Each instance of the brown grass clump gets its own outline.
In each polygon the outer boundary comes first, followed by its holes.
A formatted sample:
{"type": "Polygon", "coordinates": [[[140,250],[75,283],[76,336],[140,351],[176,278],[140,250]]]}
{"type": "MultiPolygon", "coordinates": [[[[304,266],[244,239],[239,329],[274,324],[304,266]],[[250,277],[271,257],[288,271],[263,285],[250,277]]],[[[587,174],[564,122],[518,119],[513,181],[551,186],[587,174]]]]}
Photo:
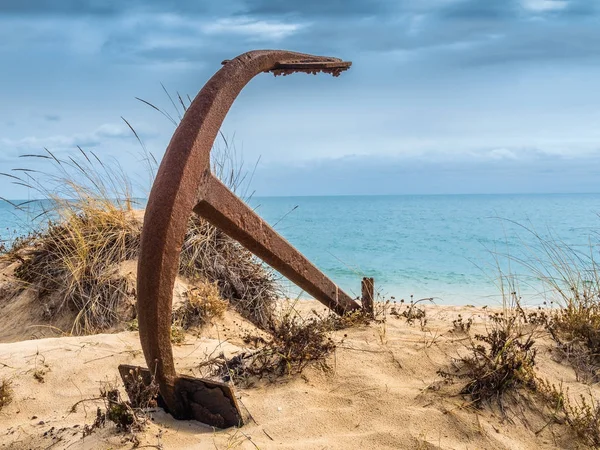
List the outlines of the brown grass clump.
{"type": "Polygon", "coordinates": [[[282,296],[274,272],[263,264],[250,252],[219,229],[213,226],[201,218],[194,215],[190,219],[189,225],[180,258],[180,274],[192,278],[201,276],[210,282],[216,282],[221,297],[226,300],[243,316],[263,328],[268,325],[276,300],[282,296]]]}
{"type": "Polygon", "coordinates": [[[173,323],[178,325],[186,329],[195,326],[201,326],[209,323],[212,319],[222,317],[226,311],[228,306],[228,302],[222,299],[216,282],[211,283],[204,281],[197,281],[192,289],[188,290],[185,294],[186,300],[180,307],[173,311],[173,323]]]}
{"type": "Polygon", "coordinates": [[[13,395],[12,384],[9,380],[3,379],[0,383],[0,411],[6,406],[10,404],[13,399],[13,395]]]}
{"type": "Polygon", "coordinates": [[[210,376],[217,377],[224,381],[231,381],[236,384],[247,386],[252,385],[256,379],[264,379],[271,381],[284,376],[300,374],[310,365],[316,365],[325,371],[330,369],[327,358],[335,350],[336,345],[332,338],[332,331],[338,328],[339,323],[317,315],[306,318],[299,315],[294,309],[290,308],[278,317],[271,319],[268,329],[271,334],[266,338],[249,334],[244,339],[247,344],[251,344],[257,347],[256,351],[244,352],[228,360],[223,354],[201,364],[201,369],[210,376]]]}
{"type": "Polygon", "coordinates": [[[90,202],[79,203],[77,210],[70,209],[62,210],[63,220],[50,224],[47,231],[32,240],[29,248],[22,253],[23,261],[14,273],[19,279],[35,287],[40,300],[44,302],[48,318],[61,313],[67,308],[76,314],[71,332],[77,334],[93,332],[109,328],[120,320],[134,318],[132,287],[129,279],[117,273],[118,263],[137,257],[141,225],[129,211],[123,210],[109,202],[102,203],[90,202]]]}
{"type": "Polygon", "coordinates": [[[453,359],[453,371],[441,370],[437,373],[451,382],[457,379],[465,382],[459,393],[468,396],[475,405],[480,406],[494,402],[502,409],[504,397],[509,394],[517,394],[522,387],[533,392],[536,388],[535,361],[537,351],[535,347],[534,334],[537,328],[527,323],[527,318],[520,307],[516,292],[513,291],[502,312],[490,315],[491,325],[484,334],[469,335],[470,327],[463,324],[462,331],[468,334],[469,342],[466,348],[466,354],[453,359]]]}
{"type": "Polygon", "coordinates": [[[592,448],[600,448],[600,407],[591,395],[587,396],[581,394],[578,401],[573,401],[569,395],[568,390],[563,390],[562,385],[558,386],[552,384],[546,380],[539,378],[537,380],[537,392],[546,403],[555,421],[561,423],[566,423],[584,443],[592,448]]]}
{"type": "Polygon", "coordinates": [[[557,345],[557,353],[559,358],[568,361],[572,366],[576,374],[578,381],[592,383],[600,380],[600,305],[597,301],[593,302],[586,301],[582,302],[572,301],[563,308],[555,309],[548,314],[547,321],[547,328],[557,345]]]}
{"type": "MultiPolygon", "coordinates": [[[[47,320],[67,312],[74,315],[72,334],[86,334],[105,330],[121,322],[128,322],[135,318],[135,291],[130,280],[119,273],[119,263],[137,258],[140,243],[141,225],[133,210],[134,201],[127,177],[119,170],[105,164],[92,153],[81,150],[81,157],[61,160],[51,153],[34,157],[50,162],[53,171],[34,178],[25,170],[23,176],[9,175],[45,198],[43,216],[47,218],[47,227],[35,231],[28,237],[15,240],[1,257],[22,263],[14,273],[23,282],[15,288],[33,287],[43,305],[47,320]]],[[[235,241],[202,219],[192,216],[181,255],[180,274],[193,279],[202,279],[217,286],[220,295],[244,316],[260,326],[266,326],[279,291],[275,274],[235,241]]],[[[180,318],[184,323],[206,320],[200,315],[218,313],[218,303],[200,306],[198,302],[189,302],[190,307],[180,318]]],[[[240,182],[228,172],[225,177],[234,183],[240,182]]],[[[14,205],[23,209],[27,205],[14,205]]],[[[222,170],[226,165],[217,165],[222,170]]]]}
{"type": "MultiPolygon", "coordinates": [[[[98,429],[105,427],[108,422],[112,422],[115,426],[117,431],[129,434],[129,440],[134,444],[134,448],[140,445],[136,433],[144,430],[150,418],[148,410],[157,406],[158,385],[153,381],[147,386],[139,375],[131,374],[126,387],[130,401],[126,401],[122,398],[118,387],[111,383],[106,383],[100,390],[100,396],[89,401],[102,400],[104,407],[97,407],[95,419],[92,424],[84,426],[82,431],[84,437],[89,435],[98,429]]],[[[75,410],[76,404],[71,410],[75,410]]]]}
{"type": "Polygon", "coordinates": [[[28,155],[30,159],[49,162],[50,172],[35,171],[36,177],[30,176],[30,169],[17,169],[21,176],[9,175],[43,198],[43,202],[15,206],[22,209],[29,207],[42,209],[38,216],[45,218],[47,225],[35,230],[27,239],[15,241],[7,257],[21,261],[21,265],[14,272],[25,286],[33,287],[44,307],[47,319],[69,311],[75,313],[71,333],[78,334],[94,332],[111,327],[121,318],[134,316],[132,290],[128,280],[118,273],[118,263],[137,257],[141,224],[133,217],[131,189],[129,181],[117,164],[115,169],[105,164],[92,152],[87,153],[80,149],[80,158],[60,159],[50,152],[38,155],[28,155]]]}

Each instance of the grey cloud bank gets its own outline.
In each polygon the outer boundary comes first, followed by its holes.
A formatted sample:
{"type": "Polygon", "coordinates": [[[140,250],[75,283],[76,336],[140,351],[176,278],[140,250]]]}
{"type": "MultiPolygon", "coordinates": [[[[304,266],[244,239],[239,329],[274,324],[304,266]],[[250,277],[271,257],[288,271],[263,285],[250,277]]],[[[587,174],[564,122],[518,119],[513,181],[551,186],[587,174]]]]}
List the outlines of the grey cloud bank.
{"type": "MultiPolygon", "coordinates": [[[[275,80],[266,75],[255,79],[240,96],[223,126],[248,163],[262,157],[254,182],[258,195],[534,192],[600,192],[593,173],[600,159],[600,9],[596,2],[580,0],[506,0],[305,1],[282,2],[271,0],[219,2],[109,1],[6,1],[0,3],[0,57],[4,63],[0,76],[0,162],[3,173],[19,165],[18,155],[48,149],[69,153],[77,145],[93,147],[97,154],[117,158],[127,170],[136,170],[139,147],[119,117],[124,116],[137,128],[149,149],[160,159],[173,131],[172,125],[149,107],[133,99],[137,96],[170,108],[159,82],[170,90],[193,96],[224,60],[252,48],[282,48],[339,56],[354,62],[353,69],[338,79],[299,75],[275,80]]],[[[16,198],[27,194],[6,180],[0,180],[0,196],[16,198]]]]}

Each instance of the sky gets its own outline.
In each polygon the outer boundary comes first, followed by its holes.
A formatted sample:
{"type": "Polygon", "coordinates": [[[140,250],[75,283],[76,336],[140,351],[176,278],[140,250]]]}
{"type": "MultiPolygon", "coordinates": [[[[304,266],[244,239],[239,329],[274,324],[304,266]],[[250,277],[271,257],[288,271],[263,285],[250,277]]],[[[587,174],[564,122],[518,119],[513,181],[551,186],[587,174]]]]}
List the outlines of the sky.
{"type": "MultiPolygon", "coordinates": [[[[0,13],[0,173],[24,167],[45,170],[46,160],[23,159],[19,156],[50,150],[62,159],[78,153],[77,145],[121,166],[134,179],[144,180],[141,147],[122,118],[135,128],[148,150],[160,160],[176,125],[135,97],[144,99],[178,116],[162,86],[171,94],[194,97],[206,81],[220,68],[220,62],[252,49],[282,49],[338,57],[354,62],[351,69],[338,78],[300,74],[277,78],[265,73],[252,80],[235,102],[223,126],[223,132],[249,171],[257,164],[251,186],[256,195],[310,195],[600,192],[600,2],[589,0],[290,0],[173,1],[145,0],[1,0],[0,13]]],[[[0,177],[0,198],[28,198],[34,194],[6,177],[0,177]]],[[[141,197],[147,187],[142,180],[134,185],[141,197]]]]}

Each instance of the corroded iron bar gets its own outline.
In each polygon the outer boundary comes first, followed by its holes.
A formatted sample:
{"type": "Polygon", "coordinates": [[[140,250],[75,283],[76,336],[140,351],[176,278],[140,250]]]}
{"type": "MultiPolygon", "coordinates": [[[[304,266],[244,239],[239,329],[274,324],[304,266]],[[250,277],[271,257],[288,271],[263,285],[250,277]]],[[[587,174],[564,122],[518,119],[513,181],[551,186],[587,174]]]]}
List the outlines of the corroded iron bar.
{"type": "Polygon", "coordinates": [[[364,313],[371,317],[375,316],[374,315],[374,278],[367,277],[363,277],[361,284],[361,302],[364,313]]]}
{"type": "Polygon", "coordinates": [[[316,56],[284,51],[266,50],[248,52],[224,63],[223,67],[206,83],[189,107],[171,139],[151,190],[145,214],[138,265],[137,293],[138,297],[138,319],[141,344],[148,367],[158,381],[161,395],[167,405],[169,412],[176,418],[186,417],[185,405],[177,391],[177,380],[170,339],[172,296],[176,276],[178,271],[179,255],[184,239],[189,217],[198,202],[198,193],[210,169],[210,151],[224,119],[233,102],[246,84],[257,74],[270,71],[277,75],[285,75],[297,72],[317,73],[324,72],[337,76],[351,64],[334,58],[316,56]]]}
{"type": "Polygon", "coordinates": [[[311,295],[339,314],[343,314],[358,309],[358,304],[353,300],[318,269],[314,265],[217,179],[208,172],[206,176],[206,181],[199,194],[199,201],[193,211],[201,216],[236,240],[253,253],[311,295]]]}

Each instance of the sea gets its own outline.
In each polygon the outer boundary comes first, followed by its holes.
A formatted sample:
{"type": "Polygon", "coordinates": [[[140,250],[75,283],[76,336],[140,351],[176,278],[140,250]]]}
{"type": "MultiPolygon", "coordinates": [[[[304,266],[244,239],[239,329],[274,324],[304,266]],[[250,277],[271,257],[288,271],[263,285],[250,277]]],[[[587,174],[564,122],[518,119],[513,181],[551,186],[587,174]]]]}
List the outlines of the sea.
{"type": "MultiPolygon", "coordinates": [[[[549,242],[571,249],[585,256],[597,254],[600,241],[600,194],[547,194],[541,195],[430,195],[368,196],[256,197],[246,201],[283,236],[329,277],[351,296],[359,296],[362,276],[373,277],[379,299],[410,300],[430,299],[437,304],[499,305],[513,289],[526,305],[540,304],[553,296],[531,269],[531,265],[545,264],[543,246],[549,242]]],[[[37,217],[42,206],[33,203],[21,210],[0,201],[0,239],[9,241],[39,225],[45,219],[37,217]]],[[[308,296],[286,280],[281,281],[287,295],[300,298],[308,296]]]]}

